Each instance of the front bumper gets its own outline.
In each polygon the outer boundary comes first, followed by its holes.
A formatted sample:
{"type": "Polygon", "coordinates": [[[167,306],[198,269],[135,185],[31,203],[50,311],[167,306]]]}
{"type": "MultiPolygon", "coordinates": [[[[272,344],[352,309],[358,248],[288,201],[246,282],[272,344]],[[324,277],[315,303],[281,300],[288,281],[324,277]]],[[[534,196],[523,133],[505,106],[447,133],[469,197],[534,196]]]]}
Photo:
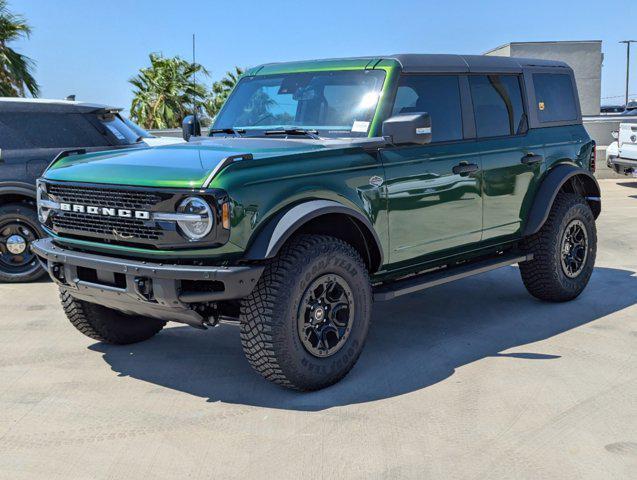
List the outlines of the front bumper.
{"type": "Polygon", "coordinates": [[[91,253],[81,252],[57,246],[50,237],[33,242],[32,248],[51,277],[61,288],[66,290],[74,297],[131,314],[146,316],[168,321],[176,321],[201,327],[207,319],[201,313],[203,309],[197,307],[210,302],[239,299],[249,295],[263,272],[264,266],[235,266],[231,267],[166,264],[117,258],[91,253]]]}
{"type": "Polygon", "coordinates": [[[614,170],[618,173],[626,175],[630,175],[637,172],[637,160],[620,157],[614,157],[608,159],[608,166],[614,170]]]}

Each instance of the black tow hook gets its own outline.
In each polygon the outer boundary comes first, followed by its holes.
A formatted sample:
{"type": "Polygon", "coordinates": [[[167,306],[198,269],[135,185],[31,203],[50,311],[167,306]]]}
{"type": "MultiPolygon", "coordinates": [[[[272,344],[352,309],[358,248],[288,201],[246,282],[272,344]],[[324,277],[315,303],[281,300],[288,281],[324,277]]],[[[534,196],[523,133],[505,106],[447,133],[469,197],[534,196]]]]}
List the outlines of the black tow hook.
{"type": "Polygon", "coordinates": [[[66,283],[66,282],[63,265],[61,264],[53,264],[51,267],[51,272],[54,278],[63,284],[66,283]]]}
{"type": "Polygon", "coordinates": [[[136,294],[142,298],[147,301],[151,301],[153,297],[153,289],[152,280],[148,278],[144,277],[134,277],[134,287],[136,294]]]}

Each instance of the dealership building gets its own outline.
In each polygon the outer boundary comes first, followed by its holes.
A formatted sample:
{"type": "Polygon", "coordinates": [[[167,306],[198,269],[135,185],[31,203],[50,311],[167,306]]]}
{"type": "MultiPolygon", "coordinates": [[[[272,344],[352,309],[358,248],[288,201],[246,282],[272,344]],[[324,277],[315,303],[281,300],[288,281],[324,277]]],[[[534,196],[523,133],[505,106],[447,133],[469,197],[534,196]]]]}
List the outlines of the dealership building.
{"type": "Polygon", "coordinates": [[[603,57],[602,48],[602,41],[594,40],[592,41],[554,41],[532,42],[513,42],[493,49],[485,53],[485,55],[533,58],[562,61],[568,64],[574,71],[578,89],[583,116],[596,116],[600,114],[601,91],[601,77],[603,57]]]}

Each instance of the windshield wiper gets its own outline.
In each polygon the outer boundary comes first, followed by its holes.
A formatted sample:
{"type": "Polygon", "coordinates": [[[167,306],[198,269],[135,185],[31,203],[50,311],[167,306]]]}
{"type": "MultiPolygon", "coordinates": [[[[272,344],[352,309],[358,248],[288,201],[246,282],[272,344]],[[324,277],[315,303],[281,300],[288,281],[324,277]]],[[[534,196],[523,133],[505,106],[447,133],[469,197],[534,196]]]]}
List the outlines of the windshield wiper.
{"type": "Polygon", "coordinates": [[[302,135],[307,136],[313,139],[320,139],[319,135],[317,130],[313,129],[293,128],[282,128],[280,129],[266,130],[263,135],[302,135]]]}
{"type": "Polygon", "coordinates": [[[209,131],[209,135],[213,135],[217,133],[221,133],[230,134],[237,136],[242,136],[246,132],[245,129],[222,128],[221,128],[219,129],[210,129],[209,131]]]}

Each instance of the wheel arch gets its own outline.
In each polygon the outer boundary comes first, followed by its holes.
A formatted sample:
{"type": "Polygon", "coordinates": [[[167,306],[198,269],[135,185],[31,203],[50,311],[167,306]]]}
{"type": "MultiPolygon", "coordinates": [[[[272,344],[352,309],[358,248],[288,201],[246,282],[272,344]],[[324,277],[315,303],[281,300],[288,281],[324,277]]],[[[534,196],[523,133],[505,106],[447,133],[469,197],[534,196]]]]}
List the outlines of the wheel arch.
{"type": "Polygon", "coordinates": [[[349,243],[360,253],[370,272],[377,271],[383,263],[383,253],[380,240],[368,218],[358,211],[332,200],[309,200],[282,210],[276,214],[259,230],[251,238],[244,256],[244,260],[263,260],[276,256],[284,244],[295,235],[306,233],[314,233],[333,236],[349,243]]]}
{"type": "Polygon", "coordinates": [[[6,205],[12,203],[28,202],[35,203],[36,199],[36,191],[35,186],[27,183],[19,182],[0,182],[0,206],[6,205]]]}
{"type": "Polygon", "coordinates": [[[560,164],[547,172],[538,189],[532,204],[528,218],[523,231],[523,236],[529,236],[537,233],[544,224],[548,217],[552,206],[559,191],[579,194],[585,198],[596,219],[601,212],[601,192],[598,182],[590,171],[568,164],[560,164]]]}

